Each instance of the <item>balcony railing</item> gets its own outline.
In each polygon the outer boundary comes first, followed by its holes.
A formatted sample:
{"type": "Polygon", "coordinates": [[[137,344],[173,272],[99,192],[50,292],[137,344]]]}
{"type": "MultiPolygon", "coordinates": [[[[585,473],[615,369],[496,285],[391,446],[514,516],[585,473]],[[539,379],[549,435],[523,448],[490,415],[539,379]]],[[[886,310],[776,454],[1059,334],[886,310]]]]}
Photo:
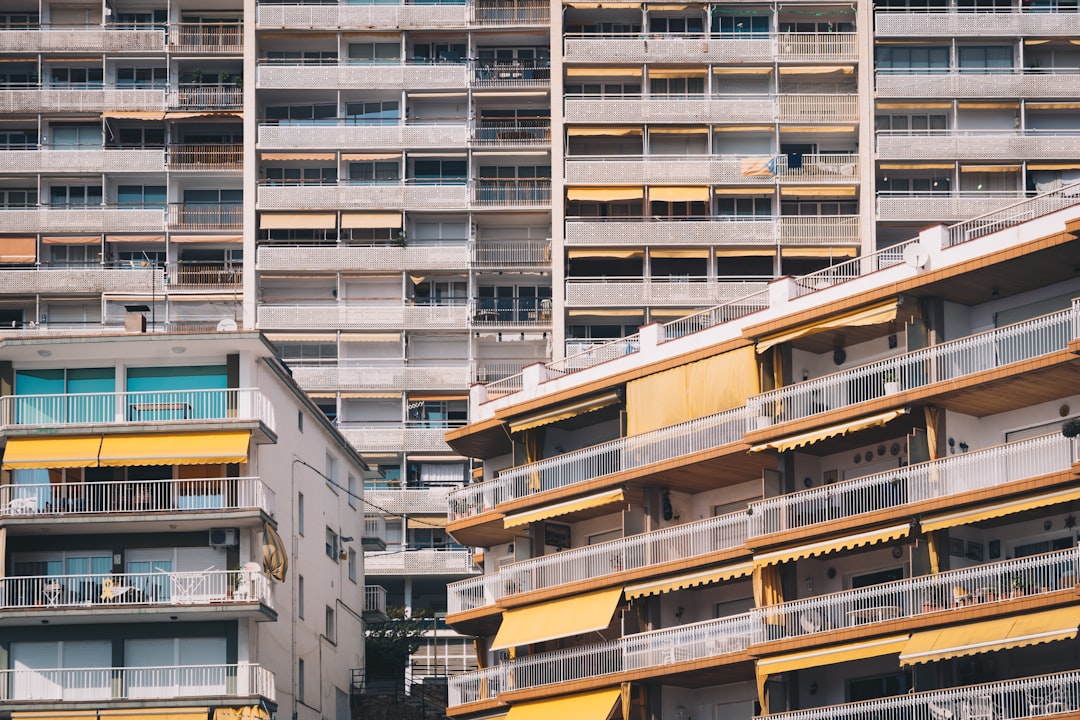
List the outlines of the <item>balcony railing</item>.
{"type": "Polygon", "coordinates": [[[781,61],[827,61],[832,62],[859,59],[855,33],[826,33],[798,32],[792,33],[686,34],[685,38],[676,34],[650,33],[643,34],[593,34],[569,35],[564,38],[564,53],[567,62],[671,63],[676,62],[733,64],[781,61]]]}
{"type": "Polygon", "coordinates": [[[930,97],[953,98],[1015,98],[1070,97],[1080,78],[1080,70],[1043,72],[1015,69],[1001,73],[965,72],[946,71],[940,72],[877,72],[875,81],[877,96],[881,98],[910,98],[930,97]]]}
{"type": "Polygon", "coordinates": [[[163,149],[103,148],[96,146],[88,146],[81,148],[48,147],[37,149],[6,150],[0,154],[0,171],[16,173],[49,173],[61,167],[67,172],[161,172],[164,167],[164,153],[163,149]]]}
{"type": "Polygon", "coordinates": [[[493,698],[506,691],[533,688],[639,670],[666,670],[673,664],[721,657],[744,651],[761,636],[761,626],[748,614],[740,615],[627,636],[615,641],[536,654],[477,671],[460,674],[449,679],[449,706],[456,706],[493,698]]]}
{"type": "Polygon", "coordinates": [[[802,156],[797,167],[793,166],[795,160],[786,155],[772,156],[709,155],[585,156],[568,157],[565,161],[567,183],[665,183],[678,182],[770,184],[776,182],[851,182],[859,179],[858,156],[853,154],[815,154],[802,156]]]}
{"type": "Polygon", "coordinates": [[[536,60],[498,61],[481,59],[473,63],[470,86],[478,88],[505,87],[547,87],[550,83],[550,67],[548,61],[536,60]]]}
{"type": "Polygon", "coordinates": [[[267,576],[258,571],[227,571],[207,570],[192,572],[171,572],[67,575],[0,578],[0,609],[58,608],[122,606],[160,606],[224,604],[257,602],[271,607],[271,584],[267,576]]]}
{"type": "Polygon", "coordinates": [[[976,217],[965,220],[949,227],[949,237],[947,242],[949,247],[1014,226],[1034,218],[1052,213],[1080,203],[1080,183],[1075,183],[976,217]]]}
{"type": "Polygon", "coordinates": [[[168,205],[168,223],[170,228],[174,230],[205,231],[241,230],[243,226],[243,209],[241,203],[221,203],[217,204],[203,203],[181,203],[168,205]]]}
{"type": "Polygon", "coordinates": [[[380,389],[396,390],[467,389],[471,383],[470,370],[467,365],[428,366],[412,365],[372,365],[340,361],[335,365],[301,365],[290,363],[295,380],[306,390],[357,390],[380,389]]]}
{"type": "Polygon", "coordinates": [[[444,441],[448,427],[430,427],[415,423],[373,423],[355,422],[341,422],[340,430],[342,434],[353,446],[362,451],[373,452],[379,451],[394,452],[450,452],[452,448],[444,441]]]}
{"type": "Polygon", "coordinates": [[[128,292],[138,289],[153,293],[164,293],[163,274],[162,269],[106,268],[92,266],[78,268],[40,267],[36,269],[0,270],[0,294],[43,293],[98,294],[106,292],[128,292]]]}
{"type": "Polygon", "coordinates": [[[100,232],[161,232],[165,230],[165,214],[161,208],[145,208],[141,207],[56,205],[20,208],[0,208],[0,227],[5,232],[26,232],[30,233],[45,232],[95,233],[100,232]]]}
{"type": "Polygon", "coordinates": [[[289,64],[273,64],[261,61],[257,69],[258,85],[259,89],[301,89],[315,87],[362,87],[374,89],[407,89],[460,88],[467,87],[470,74],[468,65],[456,63],[431,64],[427,63],[399,63],[360,65],[326,64],[317,65],[289,64]]]}
{"type": "Polygon", "coordinates": [[[420,182],[413,180],[376,183],[342,181],[335,184],[277,184],[273,185],[263,184],[258,187],[257,204],[260,210],[287,209],[366,209],[383,210],[395,208],[416,209],[466,209],[473,194],[465,178],[446,178],[440,181],[420,182]]]}
{"type": "Polygon", "coordinates": [[[273,428],[273,405],[258,389],[224,389],[216,390],[141,391],[137,392],[0,396],[0,426],[55,426],[110,423],[163,423],[179,421],[236,420],[257,420],[273,428]]]}
{"type": "Polygon", "coordinates": [[[615,540],[503,565],[495,574],[447,585],[448,611],[452,613],[492,605],[500,599],[514,594],[546,589],[648,567],[667,562],[680,561],[742,546],[747,537],[748,524],[746,512],[738,512],[635,535],[615,540]]]}
{"type": "Polygon", "coordinates": [[[94,27],[45,26],[41,27],[29,27],[17,30],[0,30],[0,52],[104,52],[110,54],[128,52],[165,52],[165,35],[160,28],[146,29],[123,29],[94,27]]]}
{"type": "Polygon", "coordinates": [[[569,486],[741,441],[747,417],[744,407],[730,410],[638,435],[622,438],[503,471],[498,478],[452,490],[449,497],[451,520],[459,520],[493,510],[497,504],[569,486]]]}
{"type": "Polygon", "coordinates": [[[896,132],[878,131],[876,139],[879,160],[948,158],[961,160],[978,159],[998,160],[1003,159],[1057,159],[1065,157],[1080,157],[1080,135],[1067,131],[944,130],[928,132],[896,132]]]}
{"type": "Polygon", "coordinates": [[[751,502],[750,536],[767,535],[797,528],[842,520],[877,511],[932,499],[994,487],[1011,482],[1067,470],[1078,457],[1076,448],[1060,434],[1040,437],[962,454],[758,501],[751,502]]]}
{"type": "Polygon", "coordinates": [[[391,270],[395,271],[424,269],[441,270],[466,270],[469,264],[469,253],[466,240],[455,242],[449,241],[444,245],[413,244],[407,247],[382,246],[309,245],[285,244],[263,244],[258,247],[258,266],[260,271],[289,270],[391,270]]]}
{"type": "Polygon", "coordinates": [[[172,170],[237,170],[242,169],[243,159],[243,146],[239,144],[221,144],[187,145],[175,144],[168,147],[168,167],[172,170]]]}
{"type": "Polygon", "coordinates": [[[477,208],[490,207],[551,207],[551,181],[547,179],[527,180],[529,179],[504,180],[478,179],[472,184],[472,205],[477,208]]]}
{"type": "Polygon", "coordinates": [[[771,714],[769,720],[944,720],[952,718],[979,719],[1009,718],[1019,720],[1075,712],[1080,706],[1080,672],[1070,672],[1014,679],[941,690],[917,692],[853,703],[771,714]]]}
{"type": "Polygon", "coordinates": [[[402,122],[396,121],[392,124],[367,124],[354,118],[340,119],[322,119],[307,121],[262,121],[258,128],[258,144],[261,149],[290,149],[305,150],[313,148],[323,148],[328,149],[378,147],[436,148],[465,146],[468,128],[464,120],[440,122],[402,122]]]}
{"type": "Polygon", "coordinates": [[[551,143],[551,128],[549,119],[523,120],[498,121],[492,120],[481,120],[476,123],[471,136],[472,142],[479,146],[495,146],[546,145],[551,143]]]}
{"type": "Polygon", "coordinates": [[[934,613],[1062,590],[1073,590],[1080,575],[1080,549],[1071,549],[949,571],[782,603],[752,610],[751,614],[773,629],[772,637],[795,637],[934,613]]]}
{"type": "Polygon", "coordinates": [[[258,325],[260,329],[331,329],[335,330],[390,329],[463,329],[467,327],[468,307],[464,305],[404,305],[320,304],[316,305],[262,305],[257,308],[258,325]]]}
{"type": "Polygon", "coordinates": [[[386,603],[387,593],[384,587],[376,585],[366,585],[364,589],[364,601],[363,612],[381,615],[386,615],[387,604],[386,603]]]}
{"type": "Polygon", "coordinates": [[[566,306],[608,307],[613,306],[706,306],[733,300],[766,289],[768,281],[734,280],[720,280],[701,277],[646,278],[576,277],[566,279],[566,306]]]}
{"type": "Polygon", "coordinates": [[[194,110],[242,109],[243,104],[243,89],[235,85],[218,85],[182,84],[175,90],[169,92],[168,103],[171,108],[194,110]]]}
{"type": "Polygon", "coordinates": [[[294,4],[284,5],[260,3],[256,6],[258,27],[265,29],[285,28],[337,30],[344,27],[423,29],[464,28],[468,25],[465,2],[443,3],[425,3],[399,2],[393,3],[373,2],[342,5],[330,5],[294,4]]]}
{"type": "Polygon", "coordinates": [[[364,554],[364,571],[367,576],[433,574],[465,575],[478,573],[479,569],[472,563],[472,551],[464,549],[419,549],[383,553],[377,552],[364,554]]]}
{"type": "Polygon", "coordinates": [[[769,307],[769,292],[767,288],[729,302],[694,314],[668,322],[663,325],[665,341],[671,341],[692,333],[707,329],[769,307]]]}
{"type": "Polygon", "coordinates": [[[900,390],[910,390],[982,374],[992,370],[1067,349],[1072,335],[1073,309],[1062,311],[954,340],[756,395],[748,399],[747,406],[752,422],[760,415],[777,422],[789,422],[883,397],[886,393],[885,381],[898,381],[900,390]]]}
{"type": "Polygon", "coordinates": [[[0,701],[14,702],[101,701],[124,699],[160,699],[200,697],[212,698],[222,696],[259,697],[275,701],[274,675],[260,665],[240,663],[229,665],[202,665],[146,667],[45,668],[0,670],[0,701]]]}
{"type": "Polygon", "coordinates": [[[880,36],[897,37],[941,37],[968,36],[991,37],[1050,36],[1080,33],[1080,20],[1074,12],[1058,12],[1050,5],[1031,6],[1023,4],[1018,8],[997,7],[991,8],[979,8],[978,12],[945,12],[943,7],[917,9],[913,8],[903,11],[886,11],[878,10],[875,14],[875,33],[880,36]]]}
{"type": "Polygon", "coordinates": [[[36,85],[19,89],[0,89],[0,113],[11,114],[34,114],[44,112],[95,112],[124,110],[141,111],[165,111],[165,90],[157,89],[82,87],[56,87],[36,85]]]}
{"type": "Polygon", "coordinates": [[[424,488],[364,489],[364,498],[375,511],[397,515],[430,514],[445,514],[447,506],[447,499],[450,487],[426,487],[424,488]]]}
{"type": "Polygon", "coordinates": [[[473,302],[470,310],[472,326],[509,327],[537,327],[550,325],[552,321],[552,307],[551,300],[547,298],[540,298],[535,297],[515,297],[481,298],[473,302]]]}
{"type": "Polygon", "coordinates": [[[156,512],[203,514],[218,511],[257,510],[269,515],[275,511],[275,494],[259,477],[238,477],[128,482],[95,481],[68,483],[0,485],[0,518],[41,514],[62,515],[118,514],[156,512]]]}
{"type": "Polygon", "coordinates": [[[243,23],[179,23],[169,27],[169,51],[174,53],[218,55],[225,54],[238,54],[243,52],[243,23]]]}
{"type": "Polygon", "coordinates": [[[469,3],[471,24],[479,26],[548,25],[550,20],[550,4],[541,0],[476,0],[469,3]]]}
{"type": "Polygon", "coordinates": [[[228,263],[192,263],[181,261],[176,264],[170,277],[170,290],[211,291],[228,291],[241,289],[242,283],[242,265],[228,263]]]}
{"type": "Polygon", "coordinates": [[[506,267],[544,265],[551,265],[551,239],[535,240],[527,240],[498,240],[486,241],[482,240],[475,243],[472,249],[471,260],[474,266],[481,267],[493,266],[501,268],[506,267]]]}
{"type": "Polygon", "coordinates": [[[665,220],[647,217],[637,218],[595,218],[575,217],[566,219],[566,240],[568,245],[618,245],[637,246],[642,244],[763,246],[788,245],[859,245],[859,216],[817,216],[743,217],[715,216],[680,220],[665,220]]]}

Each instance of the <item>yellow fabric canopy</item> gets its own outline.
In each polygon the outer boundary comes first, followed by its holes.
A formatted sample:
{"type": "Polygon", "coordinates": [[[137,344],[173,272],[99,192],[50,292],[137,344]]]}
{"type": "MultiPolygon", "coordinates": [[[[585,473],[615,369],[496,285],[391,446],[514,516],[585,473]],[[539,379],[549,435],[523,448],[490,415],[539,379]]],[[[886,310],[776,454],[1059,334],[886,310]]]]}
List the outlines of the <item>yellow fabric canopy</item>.
{"type": "Polygon", "coordinates": [[[762,353],[781,343],[788,342],[820,331],[845,327],[876,325],[895,321],[900,302],[897,297],[885,302],[879,303],[853,311],[833,316],[760,338],[756,344],[757,353],[762,353]]]}
{"type": "Polygon", "coordinates": [[[347,212],[341,214],[341,229],[372,228],[403,228],[403,214],[399,212],[393,213],[355,213],[347,212]]]}
{"type": "Polygon", "coordinates": [[[6,446],[3,464],[4,470],[23,469],[90,467],[96,467],[103,438],[99,435],[87,436],[21,437],[10,438],[6,446]]]}
{"type": "Polygon", "coordinates": [[[621,76],[634,77],[640,77],[642,73],[641,67],[570,67],[565,69],[566,77],[617,77],[621,76]]]}
{"type": "MultiPolygon", "coordinates": [[[[76,711],[49,711],[19,712],[15,711],[11,713],[11,720],[98,720],[98,713],[95,711],[76,711]]],[[[200,720],[205,720],[206,716],[204,712],[200,720]]]]}
{"type": "Polygon", "coordinates": [[[705,67],[696,66],[694,67],[651,67],[648,73],[649,79],[668,78],[703,78],[707,76],[709,70],[705,67]]]}
{"type": "Polygon", "coordinates": [[[408,517],[406,525],[407,529],[415,529],[438,528],[447,526],[448,519],[446,515],[435,515],[437,516],[408,517]]]}
{"type": "Polygon", "coordinates": [[[667,578],[626,586],[624,590],[627,600],[642,597],[661,594],[691,587],[701,586],[747,576],[753,572],[754,565],[751,561],[735,565],[731,565],[719,568],[714,568],[667,578]]]}
{"type": "Polygon", "coordinates": [[[584,510],[621,502],[625,499],[623,489],[617,489],[567,501],[545,505],[541,508],[510,515],[504,517],[504,528],[510,528],[525,525],[529,523],[560,516],[584,510]]]}
{"type": "Polygon", "coordinates": [[[781,186],[780,191],[782,197],[853,197],[857,195],[857,188],[853,185],[834,185],[814,186],[793,184],[781,186]]]}
{"type": "Polygon", "coordinates": [[[650,186],[649,191],[649,201],[676,202],[708,202],[710,198],[710,191],[708,186],[650,186]]]}
{"type": "Polygon", "coordinates": [[[12,237],[0,237],[0,263],[34,263],[37,257],[36,238],[32,236],[26,237],[12,237]]]}
{"type": "Polygon", "coordinates": [[[507,720],[551,720],[557,718],[564,718],[576,720],[607,720],[621,696],[621,688],[617,687],[583,693],[524,703],[512,706],[506,716],[507,720]]]}
{"type": "Polygon", "coordinates": [[[643,251],[638,249],[630,249],[630,250],[606,248],[588,249],[575,249],[568,250],[568,256],[570,259],[579,258],[593,258],[598,257],[628,259],[626,258],[643,257],[643,251]]]}
{"type": "Polygon", "coordinates": [[[910,524],[903,524],[842,537],[801,545],[797,547],[757,554],[754,560],[755,565],[765,566],[837,552],[848,549],[877,544],[905,537],[910,533],[911,528],[910,524]]]}
{"type": "Polygon", "coordinates": [[[491,645],[492,650],[511,648],[606,629],[609,625],[623,591],[621,586],[558,599],[545,603],[504,611],[501,625],[491,645]]]}
{"type": "Polygon", "coordinates": [[[221,707],[215,708],[213,720],[269,720],[269,714],[263,709],[257,705],[235,708],[221,707]]]}
{"type": "Polygon", "coordinates": [[[697,134],[707,134],[709,130],[703,126],[660,126],[654,127],[650,126],[649,131],[651,135],[674,135],[697,134]]]}
{"type": "Polygon", "coordinates": [[[813,444],[835,436],[841,436],[867,428],[882,426],[904,413],[904,410],[894,410],[840,424],[830,426],[772,441],[751,447],[749,452],[759,452],[772,449],[782,452],[813,444]]]}
{"type": "Polygon", "coordinates": [[[99,455],[99,466],[191,465],[195,464],[246,463],[250,431],[229,431],[224,432],[182,433],[163,433],[104,436],[99,455]]]}
{"type": "Polygon", "coordinates": [[[855,257],[858,253],[858,248],[854,247],[793,246],[795,247],[781,247],[781,256],[787,258],[816,258],[821,257],[842,258],[850,258],[855,257]]]}
{"type": "Polygon", "coordinates": [[[337,225],[335,213],[264,213],[260,214],[260,229],[334,229],[337,225]]]}
{"type": "Polygon", "coordinates": [[[601,409],[620,402],[619,396],[614,392],[609,392],[553,408],[540,413],[524,417],[510,423],[509,428],[512,434],[557,422],[601,409]]]}
{"type": "Polygon", "coordinates": [[[611,136],[618,137],[637,136],[641,135],[643,131],[641,127],[632,127],[614,126],[606,127],[602,126],[598,127],[588,126],[573,126],[567,128],[567,132],[568,136],[611,136]]]}
{"type": "Polygon", "coordinates": [[[924,533],[963,525],[967,525],[1025,511],[1080,499],[1080,488],[1067,488],[1062,490],[1016,499],[987,506],[981,506],[961,511],[929,516],[922,521],[921,528],[924,533]]]}
{"type": "Polygon", "coordinates": [[[641,199],[645,196],[643,188],[638,186],[631,186],[627,187],[572,187],[567,189],[567,200],[607,202],[608,201],[641,199]]]}
{"type": "Polygon", "coordinates": [[[1070,606],[1061,608],[954,626],[913,634],[900,653],[900,666],[911,665],[1005,649],[1023,647],[1076,637],[1080,623],[1080,606],[1070,606]]]}
{"type": "Polygon", "coordinates": [[[627,435],[634,435],[723,411],[745,404],[747,398],[760,392],[754,348],[748,346],[628,382],[626,387],[627,409],[627,435]]]}
{"type": "Polygon", "coordinates": [[[759,659],[756,668],[757,674],[763,678],[769,675],[809,668],[871,658],[901,652],[911,636],[904,634],[857,642],[824,648],[791,653],[759,659]]]}
{"type": "MultiPolygon", "coordinates": [[[[207,720],[208,707],[187,707],[185,708],[141,708],[119,709],[101,709],[98,714],[99,720],[207,720]]],[[[268,717],[263,710],[263,716],[252,716],[252,720],[268,717]]],[[[62,715],[65,719],[70,720],[71,715],[62,715]]],[[[217,717],[218,708],[215,712],[215,717],[217,717]]],[[[27,716],[25,720],[31,720],[27,716]]]]}

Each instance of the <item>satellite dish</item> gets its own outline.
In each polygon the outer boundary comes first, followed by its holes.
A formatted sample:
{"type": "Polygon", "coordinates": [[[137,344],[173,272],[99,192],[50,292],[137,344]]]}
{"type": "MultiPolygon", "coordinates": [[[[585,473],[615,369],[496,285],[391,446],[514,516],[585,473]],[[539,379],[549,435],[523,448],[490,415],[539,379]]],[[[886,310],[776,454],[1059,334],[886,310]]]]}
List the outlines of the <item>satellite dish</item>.
{"type": "Polygon", "coordinates": [[[903,250],[903,259],[906,264],[916,269],[920,269],[924,268],[929,260],[929,253],[920,243],[916,242],[909,245],[903,250]]]}
{"type": "Polygon", "coordinates": [[[217,325],[216,330],[219,332],[232,332],[238,329],[237,323],[233,319],[227,318],[221,320],[217,325]]]}

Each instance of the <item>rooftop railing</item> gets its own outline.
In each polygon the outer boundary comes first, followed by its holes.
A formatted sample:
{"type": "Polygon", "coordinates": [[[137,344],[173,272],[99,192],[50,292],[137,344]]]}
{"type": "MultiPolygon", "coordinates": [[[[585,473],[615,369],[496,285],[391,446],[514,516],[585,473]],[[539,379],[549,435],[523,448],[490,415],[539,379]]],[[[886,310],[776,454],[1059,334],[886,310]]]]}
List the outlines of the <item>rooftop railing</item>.
{"type": "Polygon", "coordinates": [[[948,230],[948,242],[949,247],[1017,225],[1027,221],[1080,203],[1080,183],[1074,183],[1066,186],[950,226],[948,230]]]}

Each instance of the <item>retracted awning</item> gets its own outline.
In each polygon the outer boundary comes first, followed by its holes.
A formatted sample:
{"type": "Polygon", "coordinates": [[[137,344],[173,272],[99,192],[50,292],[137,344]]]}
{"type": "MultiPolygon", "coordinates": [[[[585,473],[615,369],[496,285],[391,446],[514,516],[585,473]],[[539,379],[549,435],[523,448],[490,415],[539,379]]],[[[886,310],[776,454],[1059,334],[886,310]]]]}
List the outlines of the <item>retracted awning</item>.
{"type": "Polygon", "coordinates": [[[11,720],[97,720],[98,716],[97,711],[49,711],[27,712],[11,712],[11,720]]]}
{"type": "Polygon", "coordinates": [[[102,435],[91,436],[43,437],[15,437],[8,440],[4,456],[3,470],[52,468],[97,467],[100,447],[102,443],[102,435]]]}
{"type": "Polygon", "coordinates": [[[1080,607],[1072,606],[974,623],[959,625],[913,634],[900,653],[900,666],[910,665],[1012,648],[1023,647],[1077,637],[1080,621],[1080,607]]]}
{"type": "Polygon", "coordinates": [[[791,653],[760,659],[756,667],[759,677],[814,667],[870,658],[901,652],[911,636],[904,634],[813,650],[791,653]]]}
{"type": "Polygon", "coordinates": [[[342,213],[341,224],[341,229],[376,228],[401,228],[403,224],[403,214],[399,212],[393,213],[353,213],[342,213]]]}
{"type": "Polygon", "coordinates": [[[502,623],[491,645],[492,650],[521,646],[606,629],[609,625],[623,591],[621,586],[559,599],[540,604],[508,610],[503,614],[502,623]]]}
{"type": "Polygon", "coordinates": [[[101,467],[122,466],[214,464],[219,463],[246,463],[250,431],[231,431],[215,433],[165,433],[122,435],[106,435],[102,442],[98,463],[101,467]]]}
{"type": "Polygon", "coordinates": [[[621,488],[558,503],[548,504],[541,508],[506,516],[504,520],[504,528],[510,528],[520,526],[539,521],[572,513],[620,502],[624,501],[624,493],[621,488]]]}
{"type": "Polygon", "coordinates": [[[406,523],[407,529],[420,529],[443,528],[447,525],[448,519],[446,515],[435,515],[433,516],[409,516],[406,523]]]}
{"type": "Polygon", "coordinates": [[[221,707],[215,708],[213,720],[268,720],[269,716],[266,710],[257,705],[235,708],[221,707]]]}
{"type": "MultiPolygon", "coordinates": [[[[206,720],[208,715],[208,707],[183,707],[181,708],[141,708],[119,709],[102,709],[97,713],[99,720],[206,720]]],[[[269,717],[264,714],[263,718],[269,717]]]]}
{"type": "Polygon", "coordinates": [[[519,704],[512,706],[506,716],[507,720],[551,720],[555,718],[573,718],[573,720],[607,720],[621,695],[620,688],[616,687],[596,691],[519,704]]]}
{"type": "Polygon", "coordinates": [[[774,449],[781,452],[813,444],[835,436],[840,436],[871,427],[876,427],[884,425],[899,416],[905,414],[905,410],[893,410],[847,422],[818,429],[757,445],[750,448],[750,452],[760,452],[765,450],[774,449]]]}
{"type": "Polygon", "coordinates": [[[509,428],[511,433],[515,433],[554,423],[605,408],[620,402],[619,396],[614,392],[604,394],[564,405],[510,422],[509,428]]]}
{"type": "Polygon", "coordinates": [[[610,201],[642,199],[645,195],[642,187],[634,186],[632,187],[572,187],[567,189],[567,199],[571,201],[585,201],[606,202],[610,201]]]}
{"type": "Polygon", "coordinates": [[[929,516],[921,522],[922,532],[928,532],[975,523],[1039,508],[1080,499],[1080,488],[1068,488],[1046,493],[1033,497],[1026,497],[996,504],[977,507],[962,511],[929,516]]]}
{"type": "Polygon", "coordinates": [[[778,344],[791,341],[820,331],[844,327],[875,325],[895,321],[900,301],[895,298],[888,301],[843,314],[833,316],[778,333],[766,336],[758,340],[756,350],[760,354],[778,344]]]}
{"type": "Polygon", "coordinates": [[[670,592],[691,587],[701,586],[751,575],[754,566],[752,562],[745,562],[735,565],[730,565],[719,569],[715,568],[681,575],[674,577],[626,586],[624,592],[626,599],[631,599],[670,592]]]}
{"type": "Polygon", "coordinates": [[[260,229],[334,229],[337,225],[336,213],[262,213],[260,217],[260,229]]]}
{"type": "Polygon", "coordinates": [[[842,551],[848,549],[877,544],[906,537],[910,533],[911,527],[909,523],[880,529],[802,545],[797,547],[758,554],[754,559],[755,564],[765,566],[842,551]]]}

